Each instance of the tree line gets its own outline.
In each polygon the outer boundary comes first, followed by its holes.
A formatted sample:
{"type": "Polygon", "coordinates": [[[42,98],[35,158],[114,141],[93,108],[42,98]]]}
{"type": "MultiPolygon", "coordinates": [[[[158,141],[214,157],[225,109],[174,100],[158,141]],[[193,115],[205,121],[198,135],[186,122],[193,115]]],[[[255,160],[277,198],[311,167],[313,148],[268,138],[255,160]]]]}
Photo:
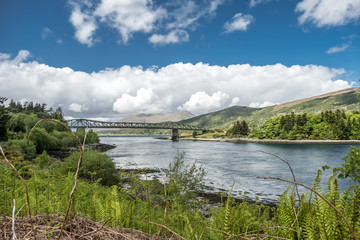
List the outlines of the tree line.
{"type": "MultiPolygon", "coordinates": [[[[260,139],[271,139],[304,140],[308,139],[321,140],[329,139],[338,140],[353,140],[360,139],[360,113],[356,111],[351,113],[347,113],[343,110],[330,111],[332,110],[313,114],[298,114],[292,113],[271,118],[267,120],[260,126],[255,127],[249,132],[249,136],[260,139]]],[[[233,128],[238,125],[235,124],[233,128]]]]}

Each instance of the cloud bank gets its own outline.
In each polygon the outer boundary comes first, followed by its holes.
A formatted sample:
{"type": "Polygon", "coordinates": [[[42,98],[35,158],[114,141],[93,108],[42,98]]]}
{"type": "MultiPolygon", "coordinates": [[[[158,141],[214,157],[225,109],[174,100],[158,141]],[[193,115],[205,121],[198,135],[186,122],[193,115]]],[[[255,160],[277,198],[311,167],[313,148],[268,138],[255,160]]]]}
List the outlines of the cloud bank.
{"type": "Polygon", "coordinates": [[[259,107],[298,99],[350,87],[350,83],[340,78],[346,72],[342,69],[337,69],[314,65],[298,66],[300,65],[286,66],[280,64],[260,66],[252,66],[248,64],[241,64],[225,66],[210,65],[205,63],[175,63],[159,68],[153,68],[145,69],[140,66],[135,67],[125,66],[115,69],[106,69],[98,72],[88,73],[67,68],[57,68],[34,61],[27,60],[31,55],[27,50],[21,50],[17,56],[12,58],[8,54],[0,53],[0,95],[16,100],[44,102],[53,107],[61,106],[65,115],[77,117],[98,117],[118,119],[126,115],[142,113],[172,113],[181,110],[187,110],[197,114],[213,111],[234,105],[238,105],[259,107]]]}

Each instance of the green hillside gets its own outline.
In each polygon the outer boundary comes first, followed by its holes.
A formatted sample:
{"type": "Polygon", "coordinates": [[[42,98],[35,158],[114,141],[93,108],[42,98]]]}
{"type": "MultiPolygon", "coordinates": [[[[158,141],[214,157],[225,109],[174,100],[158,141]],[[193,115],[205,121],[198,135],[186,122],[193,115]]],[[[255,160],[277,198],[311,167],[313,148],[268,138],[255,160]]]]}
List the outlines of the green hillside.
{"type": "Polygon", "coordinates": [[[264,108],[255,108],[236,106],[231,107],[218,111],[202,115],[182,121],[180,122],[183,123],[190,124],[210,128],[227,128],[237,120],[246,120],[251,125],[259,125],[268,119],[276,116],[288,114],[292,112],[296,114],[309,113],[318,113],[336,109],[345,110],[345,112],[360,111],[360,106],[359,102],[360,98],[360,88],[350,88],[346,89],[321,95],[309,98],[302,99],[286,103],[264,108]]]}
{"type": "Polygon", "coordinates": [[[197,116],[186,120],[180,121],[180,123],[206,127],[209,128],[216,128],[227,127],[223,124],[236,121],[239,118],[244,117],[248,118],[252,116],[253,113],[260,110],[259,108],[253,108],[241,106],[233,106],[228,108],[214,112],[197,116]]]}

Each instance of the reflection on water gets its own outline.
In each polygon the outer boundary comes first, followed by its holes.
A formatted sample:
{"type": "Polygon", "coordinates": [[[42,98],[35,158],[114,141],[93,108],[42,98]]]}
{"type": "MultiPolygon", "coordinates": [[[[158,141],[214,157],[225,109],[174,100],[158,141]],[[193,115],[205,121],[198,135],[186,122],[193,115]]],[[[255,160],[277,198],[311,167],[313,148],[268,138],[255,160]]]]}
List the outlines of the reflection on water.
{"type": "MultiPolygon", "coordinates": [[[[206,181],[207,185],[213,187],[218,191],[228,191],[235,180],[234,194],[247,193],[249,197],[255,199],[255,197],[273,202],[277,200],[279,195],[286,189],[289,183],[272,180],[257,179],[256,176],[274,176],[282,178],[292,179],[291,173],[288,167],[285,163],[273,156],[259,152],[259,150],[277,155],[290,163],[295,173],[298,182],[311,186],[318,169],[325,164],[332,168],[340,166],[343,162],[342,157],[349,151],[350,145],[320,144],[321,145],[276,144],[236,143],[212,142],[180,141],[176,142],[165,140],[157,139],[147,136],[127,136],[125,137],[101,137],[101,143],[114,144],[118,147],[107,152],[114,160],[118,168],[125,168],[129,169],[138,168],[149,168],[153,169],[162,168],[167,168],[168,165],[179,152],[186,152],[185,163],[191,163],[196,162],[203,165],[207,172],[206,181]]],[[[350,183],[346,180],[341,180],[340,184],[343,190],[350,183]]],[[[326,179],[332,174],[332,170],[327,170],[324,174],[324,179],[326,179]]],[[[300,189],[304,193],[304,189],[300,189]]]]}

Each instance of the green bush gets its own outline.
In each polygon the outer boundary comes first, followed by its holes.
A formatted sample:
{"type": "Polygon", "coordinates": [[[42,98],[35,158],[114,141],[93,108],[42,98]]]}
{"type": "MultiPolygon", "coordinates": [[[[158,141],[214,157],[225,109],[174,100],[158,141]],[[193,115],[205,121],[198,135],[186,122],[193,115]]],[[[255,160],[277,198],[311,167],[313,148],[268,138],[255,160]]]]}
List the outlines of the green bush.
{"type": "MultiPolygon", "coordinates": [[[[79,171],[79,177],[89,180],[94,181],[99,181],[100,184],[109,186],[118,184],[119,180],[119,176],[118,171],[115,167],[115,163],[113,162],[109,156],[104,153],[99,152],[95,150],[89,150],[84,152],[82,164],[79,171]]],[[[77,167],[78,161],[81,153],[77,151],[72,153],[68,158],[66,158],[64,163],[62,166],[62,172],[75,172],[77,167]]]]}
{"type": "Polygon", "coordinates": [[[166,174],[166,176],[169,181],[167,189],[169,196],[176,197],[183,197],[183,200],[189,200],[195,198],[196,194],[195,193],[202,191],[205,185],[204,180],[206,173],[205,169],[201,166],[198,166],[196,163],[185,165],[184,160],[185,156],[185,152],[179,153],[169,165],[166,174]]]}
{"type": "Polygon", "coordinates": [[[35,163],[39,166],[37,167],[43,168],[48,167],[50,165],[51,161],[50,157],[47,153],[46,151],[43,151],[43,153],[37,156],[36,160],[35,158],[35,163]]]}
{"type": "Polygon", "coordinates": [[[26,138],[19,140],[10,140],[7,144],[6,149],[15,152],[24,158],[24,160],[26,160],[30,161],[36,157],[36,148],[35,144],[31,141],[28,141],[26,138]]]}

